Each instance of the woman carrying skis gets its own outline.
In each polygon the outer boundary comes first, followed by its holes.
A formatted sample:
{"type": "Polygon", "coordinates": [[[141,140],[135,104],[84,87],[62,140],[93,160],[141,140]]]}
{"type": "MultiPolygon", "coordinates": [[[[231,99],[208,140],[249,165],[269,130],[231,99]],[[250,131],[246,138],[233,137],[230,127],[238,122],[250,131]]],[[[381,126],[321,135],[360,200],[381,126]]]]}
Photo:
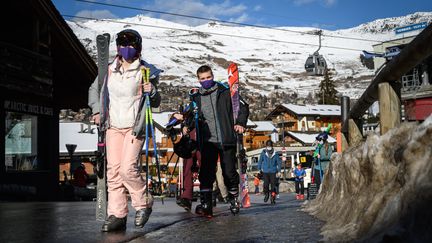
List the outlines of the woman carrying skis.
{"type": "Polygon", "coordinates": [[[145,130],[145,115],[144,102],[139,102],[143,95],[149,94],[151,107],[156,107],[160,105],[161,97],[157,90],[157,86],[160,70],[141,59],[142,39],[137,31],[130,29],[125,29],[116,35],[117,54],[113,62],[109,65],[108,74],[100,91],[99,91],[97,79],[91,86],[89,90],[89,105],[92,109],[93,116],[92,118],[95,123],[100,124],[101,129],[106,131],[107,176],[108,196],[108,216],[102,227],[102,231],[106,232],[126,229],[126,222],[128,213],[127,190],[131,196],[132,204],[136,211],[135,220],[135,227],[143,227],[148,220],[152,210],[153,198],[145,196],[146,183],[139,173],[137,163],[144,142],[145,130]],[[150,83],[144,83],[141,72],[142,67],[150,68],[150,83]]]}

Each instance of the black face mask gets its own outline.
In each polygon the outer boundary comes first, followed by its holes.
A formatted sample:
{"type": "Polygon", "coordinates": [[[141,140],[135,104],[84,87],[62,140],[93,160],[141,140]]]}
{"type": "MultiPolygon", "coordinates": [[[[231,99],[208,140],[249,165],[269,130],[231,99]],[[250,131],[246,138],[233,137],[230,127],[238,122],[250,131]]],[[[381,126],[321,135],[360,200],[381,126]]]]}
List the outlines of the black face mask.
{"type": "Polygon", "coordinates": [[[268,148],[267,146],[266,150],[269,155],[273,153],[274,149],[273,151],[273,147],[270,147],[270,150],[269,148],[268,150],[269,146],[268,148]]]}

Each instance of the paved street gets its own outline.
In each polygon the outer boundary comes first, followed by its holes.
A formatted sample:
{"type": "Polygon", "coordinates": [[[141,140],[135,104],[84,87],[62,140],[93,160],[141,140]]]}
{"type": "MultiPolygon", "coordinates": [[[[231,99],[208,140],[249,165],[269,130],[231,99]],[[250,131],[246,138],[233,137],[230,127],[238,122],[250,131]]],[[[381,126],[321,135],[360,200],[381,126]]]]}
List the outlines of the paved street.
{"type": "Polygon", "coordinates": [[[226,204],[219,204],[215,210],[215,217],[211,219],[201,218],[192,213],[188,213],[176,205],[173,198],[166,199],[163,206],[160,200],[156,200],[153,214],[144,229],[135,229],[133,225],[134,210],[129,214],[127,231],[120,233],[100,233],[101,222],[95,221],[94,216],[94,202],[78,202],[0,203],[0,242],[137,242],[208,242],[212,241],[235,242],[316,242],[320,240],[319,229],[322,223],[305,213],[299,211],[300,203],[294,199],[294,193],[283,193],[276,205],[264,204],[261,196],[251,195],[252,207],[247,209],[242,209],[240,215],[235,216],[231,215],[226,204]]]}

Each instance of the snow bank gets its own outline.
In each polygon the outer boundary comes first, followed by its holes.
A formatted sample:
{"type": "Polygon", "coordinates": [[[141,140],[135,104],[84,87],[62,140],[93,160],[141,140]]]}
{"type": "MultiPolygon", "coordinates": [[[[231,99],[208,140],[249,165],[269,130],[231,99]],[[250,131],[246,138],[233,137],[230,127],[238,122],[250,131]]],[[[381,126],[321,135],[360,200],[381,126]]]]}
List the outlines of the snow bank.
{"type": "Polygon", "coordinates": [[[321,230],[325,241],[336,242],[344,242],[356,240],[362,241],[397,242],[432,242],[432,115],[421,124],[411,123],[404,123],[397,128],[391,130],[383,136],[369,135],[365,142],[359,146],[348,149],[342,155],[334,154],[323,184],[321,192],[316,199],[305,205],[304,210],[326,222],[321,230]]]}

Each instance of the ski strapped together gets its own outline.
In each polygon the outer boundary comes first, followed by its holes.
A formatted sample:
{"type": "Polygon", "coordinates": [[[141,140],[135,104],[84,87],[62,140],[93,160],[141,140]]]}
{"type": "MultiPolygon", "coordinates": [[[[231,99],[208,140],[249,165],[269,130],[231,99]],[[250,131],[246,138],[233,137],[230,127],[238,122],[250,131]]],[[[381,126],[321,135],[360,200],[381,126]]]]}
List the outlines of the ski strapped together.
{"type": "MultiPolygon", "coordinates": [[[[98,149],[96,153],[96,164],[95,171],[97,175],[96,202],[96,220],[103,221],[106,219],[107,213],[107,196],[106,173],[106,153],[105,134],[105,130],[101,127],[104,124],[99,124],[98,129],[98,143],[97,145],[98,149]]],[[[107,33],[97,36],[96,41],[97,50],[98,70],[98,89],[100,95],[105,79],[107,78],[108,74],[109,51],[110,35],[107,33]]]]}
{"type": "MultiPolygon", "coordinates": [[[[236,153],[240,179],[239,183],[240,187],[239,195],[240,203],[242,207],[246,208],[251,206],[248,191],[246,168],[247,166],[245,152],[242,141],[242,134],[237,134],[236,153]]],[[[240,110],[239,82],[239,78],[238,65],[232,61],[228,68],[228,82],[230,90],[234,122],[237,118],[240,110]]]]}
{"type": "MultiPolygon", "coordinates": [[[[145,141],[146,151],[145,149],[146,157],[146,182],[148,187],[148,181],[150,173],[149,166],[149,137],[150,139],[149,129],[150,129],[153,146],[153,155],[156,161],[158,181],[157,185],[155,187],[152,182],[153,195],[161,198],[162,204],[164,204],[164,199],[163,193],[164,189],[161,182],[160,165],[156,141],[155,127],[154,127],[151,108],[150,101],[150,95],[147,91],[145,94],[145,104],[144,102],[145,110],[145,118],[146,128],[145,141]]],[[[150,68],[142,67],[141,69],[142,77],[144,84],[150,83],[150,68]]],[[[146,189],[146,197],[148,201],[149,188],[146,189]]],[[[142,172],[142,166],[141,153],[140,156],[140,167],[142,172]]]]}

